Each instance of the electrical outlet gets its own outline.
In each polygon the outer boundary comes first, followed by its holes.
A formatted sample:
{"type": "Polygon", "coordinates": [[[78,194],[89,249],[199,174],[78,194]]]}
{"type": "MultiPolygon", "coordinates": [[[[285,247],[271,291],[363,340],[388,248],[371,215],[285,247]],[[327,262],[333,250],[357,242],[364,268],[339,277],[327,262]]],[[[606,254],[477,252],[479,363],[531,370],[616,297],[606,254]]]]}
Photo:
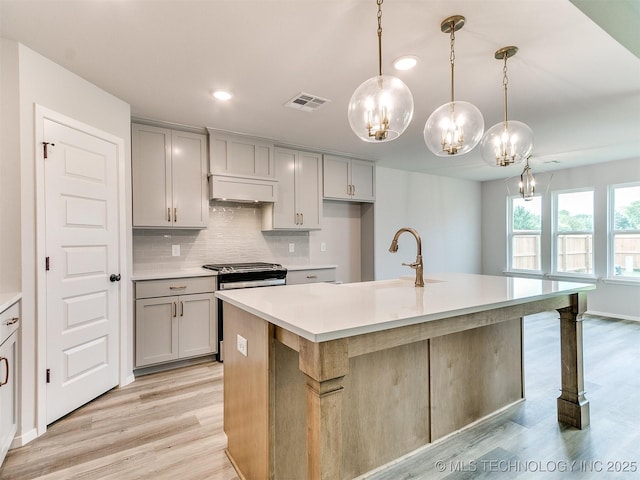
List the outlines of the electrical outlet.
{"type": "Polygon", "coordinates": [[[180,256],[180,246],[179,244],[177,245],[172,245],[172,256],[180,256]]]}
{"type": "Polygon", "coordinates": [[[321,242],[320,247],[320,251],[322,252],[326,252],[327,246],[326,248],[326,244],[325,242],[321,242]]]}
{"type": "Polygon", "coordinates": [[[242,355],[246,357],[248,354],[248,346],[247,339],[238,334],[237,335],[237,349],[242,355]]]}
{"type": "Polygon", "coordinates": [[[293,243],[289,243],[289,253],[294,253],[295,251],[295,244],[293,243]]]}

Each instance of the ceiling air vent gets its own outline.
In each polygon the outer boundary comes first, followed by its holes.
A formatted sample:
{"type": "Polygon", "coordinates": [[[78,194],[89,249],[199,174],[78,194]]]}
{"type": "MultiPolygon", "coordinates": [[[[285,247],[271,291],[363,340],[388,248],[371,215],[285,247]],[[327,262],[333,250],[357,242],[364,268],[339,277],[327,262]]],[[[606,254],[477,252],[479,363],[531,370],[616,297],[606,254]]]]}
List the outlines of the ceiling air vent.
{"type": "Polygon", "coordinates": [[[326,99],[313,95],[305,93],[300,93],[294,97],[284,104],[284,106],[308,112],[314,111],[321,107],[327,103],[331,100],[326,99]]]}

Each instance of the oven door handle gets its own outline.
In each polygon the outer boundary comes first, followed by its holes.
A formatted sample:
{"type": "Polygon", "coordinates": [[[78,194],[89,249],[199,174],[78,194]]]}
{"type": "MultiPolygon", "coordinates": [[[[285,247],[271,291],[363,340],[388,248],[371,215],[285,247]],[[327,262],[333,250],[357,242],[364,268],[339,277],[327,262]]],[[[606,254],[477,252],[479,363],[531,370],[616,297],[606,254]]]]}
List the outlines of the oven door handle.
{"type": "Polygon", "coordinates": [[[260,287],[267,286],[284,285],[287,281],[283,278],[281,279],[271,279],[257,280],[234,282],[226,282],[222,281],[219,286],[219,290],[224,290],[246,288],[260,287]]]}

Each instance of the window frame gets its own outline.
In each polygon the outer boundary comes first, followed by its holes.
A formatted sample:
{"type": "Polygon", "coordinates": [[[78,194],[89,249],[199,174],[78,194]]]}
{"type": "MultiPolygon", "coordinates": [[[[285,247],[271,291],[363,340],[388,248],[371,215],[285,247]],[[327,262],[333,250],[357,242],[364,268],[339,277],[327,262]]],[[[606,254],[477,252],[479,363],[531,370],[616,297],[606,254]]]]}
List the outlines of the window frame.
{"type": "Polygon", "coordinates": [[[597,258],[596,251],[597,247],[596,236],[596,207],[595,203],[596,197],[596,189],[593,187],[586,187],[582,188],[558,190],[552,192],[551,219],[551,275],[559,277],[572,277],[584,279],[596,279],[596,262],[597,258]],[[559,209],[559,197],[564,194],[581,193],[584,192],[591,192],[592,214],[592,230],[559,231],[559,209]],[[591,272],[570,272],[558,270],[558,254],[559,256],[558,242],[559,236],[576,235],[586,235],[591,234],[591,272]]]}
{"type": "Polygon", "coordinates": [[[520,230],[516,234],[514,228],[513,215],[515,210],[514,206],[515,200],[522,200],[521,195],[512,195],[507,197],[508,204],[507,213],[507,271],[520,274],[539,275],[543,275],[542,248],[542,241],[543,223],[542,208],[543,196],[538,194],[533,197],[540,200],[540,230],[520,230]],[[514,265],[514,239],[518,236],[533,235],[538,235],[538,269],[528,269],[516,268],[514,265]]]}
{"type": "Polygon", "coordinates": [[[615,227],[615,214],[616,210],[615,201],[615,191],[617,188],[640,187],[640,181],[632,182],[608,185],[607,200],[607,210],[608,214],[607,231],[607,272],[606,279],[610,281],[636,284],[640,284],[640,276],[633,276],[621,274],[615,275],[615,240],[617,234],[636,234],[640,235],[640,229],[630,230],[617,230],[615,227]]]}

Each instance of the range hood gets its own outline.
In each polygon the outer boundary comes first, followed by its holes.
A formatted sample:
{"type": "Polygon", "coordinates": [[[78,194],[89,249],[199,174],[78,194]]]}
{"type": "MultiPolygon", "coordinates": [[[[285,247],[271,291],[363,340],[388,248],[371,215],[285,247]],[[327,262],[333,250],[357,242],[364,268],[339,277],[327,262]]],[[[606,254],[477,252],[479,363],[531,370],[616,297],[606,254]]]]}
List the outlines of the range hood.
{"type": "Polygon", "coordinates": [[[277,201],[277,181],[274,174],[274,161],[273,157],[274,145],[271,141],[229,132],[225,132],[207,128],[209,135],[209,198],[213,200],[239,202],[264,203],[272,203],[277,201]]]}
{"type": "Polygon", "coordinates": [[[252,203],[271,203],[277,201],[277,180],[270,178],[263,178],[242,176],[227,174],[209,174],[209,198],[213,200],[252,203]]]}

